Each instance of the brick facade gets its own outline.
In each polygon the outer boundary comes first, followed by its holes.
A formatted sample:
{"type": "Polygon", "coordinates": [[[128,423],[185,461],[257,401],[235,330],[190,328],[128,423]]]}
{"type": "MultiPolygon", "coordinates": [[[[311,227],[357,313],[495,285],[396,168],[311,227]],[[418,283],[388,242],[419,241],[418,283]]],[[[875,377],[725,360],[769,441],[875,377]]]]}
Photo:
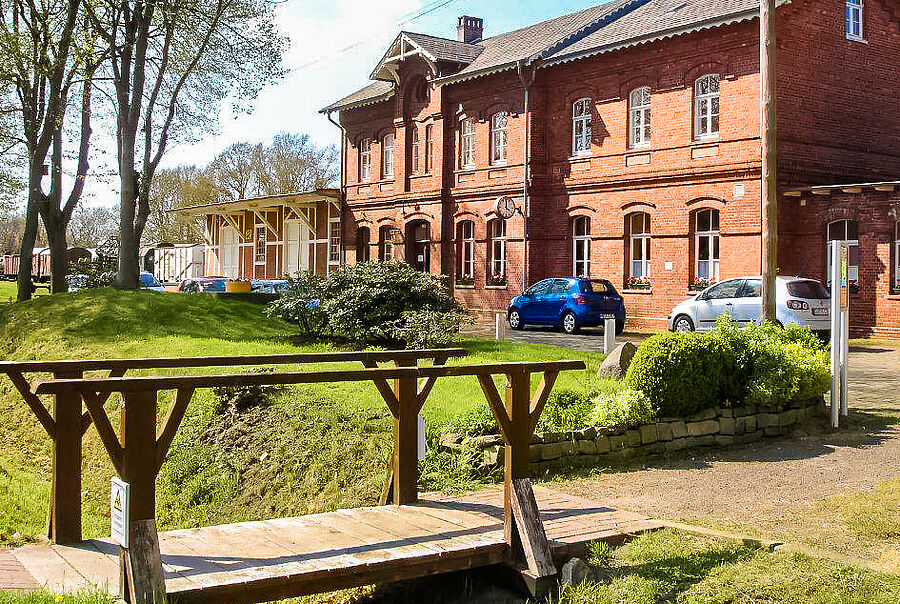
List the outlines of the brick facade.
{"type": "MultiPolygon", "coordinates": [[[[697,212],[715,209],[719,220],[719,279],[760,272],[759,20],[754,19],[663,39],[519,74],[514,69],[453,83],[426,85],[429,65],[415,56],[399,63],[397,90],[391,99],[339,112],[344,133],[345,261],[379,257],[379,233],[393,228],[393,259],[428,260],[427,270],[448,275],[458,298],[474,311],[500,311],[529,284],[548,276],[574,274],[573,221],[581,216],[589,220],[590,276],[609,279],[624,295],[630,325],[663,328],[670,309],[689,295],[688,287],[703,271],[698,265],[697,212]],[[628,217],[640,211],[650,216],[649,289],[627,289],[630,267],[628,217]],[[719,136],[699,141],[695,135],[695,81],[706,74],[719,75],[719,136]],[[519,211],[506,222],[506,282],[491,284],[489,225],[499,198],[511,197],[519,211]],[[629,94],[643,85],[651,90],[652,140],[647,147],[629,148],[629,94]],[[573,154],[573,102],[590,98],[592,132],[589,153],[573,154]],[[461,221],[474,222],[475,256],[473,282],[458,279],[462,243],[458,231],[461,221]],[[508,112],[506,162],[491,163],[491,116],[508,112]],[[460,124],[475,119],[475,167],[460,167],[460,124]],[[393,177],[383,177],[383,136],[393,132],[393,177]],[[361,140],[371,139],[370,181],[360,179],[361,140]],[[425,171],[426,130],[431,131],[434,148],[433,169],[425,171]],[[368,251],[358,249],[359,228],[369,229],[368,251]],[[423,220],[429,227],[428,237],[412,233],[423,220]],[[418,129],[418,150],[413,152],[414,129],[418,129]],[[524,85],[533,74],[527,100],[524,85]]],[[[864,43],[845,39],[843,1],[799,0],[778,9],[778,145],[780,189],[805,185],[897,179],[900,175],[900,117],[893,94],[900,82],[900,4],[891,0],[865,4],[864,43]]],[[[886,232],[894,228],[886,213],[888,192],[799,204],[798,198],[779,195],[780,270],[822,279],[827,218],[840,206],[867,217],[860,222],[860,291],[854,322],[876,332],[900,336],[900,318],[888,291],[889,276],[878,265],[892,266],[886,232]]]]}

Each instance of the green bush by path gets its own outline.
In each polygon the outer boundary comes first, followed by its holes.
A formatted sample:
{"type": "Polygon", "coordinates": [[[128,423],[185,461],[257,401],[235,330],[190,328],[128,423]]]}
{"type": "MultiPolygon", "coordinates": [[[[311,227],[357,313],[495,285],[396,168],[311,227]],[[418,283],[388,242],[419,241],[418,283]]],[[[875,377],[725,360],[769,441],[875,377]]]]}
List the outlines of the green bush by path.
{"type": "Polygon", "coordinates": [[[686,417],[710,407],[753,404],[763,410],[780,411],[792,401],[803,401],[822,397],[830,386],[830,369],[828,356],[821,342],[806,328],[794,325],[783,328],[770,324],[738,327],[727,317],[720,318],[716,329],[706,332],[656,334],[641,344],[626,374],[625,382],[628,387],[643,392],[658,415],[662,417],[686,417]]]}

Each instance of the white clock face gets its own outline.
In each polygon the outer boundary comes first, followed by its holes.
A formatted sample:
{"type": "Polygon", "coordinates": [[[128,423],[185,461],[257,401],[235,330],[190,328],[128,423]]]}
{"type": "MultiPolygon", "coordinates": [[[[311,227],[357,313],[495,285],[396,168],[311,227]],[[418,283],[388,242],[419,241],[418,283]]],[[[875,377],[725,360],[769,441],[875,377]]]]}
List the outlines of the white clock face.
{"type": "Polygon", "coordinates": [[[497,211],[500,216],[506,219],[512,217],[515,211],[515,204],[513,200],[509,197],[505,197],[498,200],[497,205],[497,211]]]}

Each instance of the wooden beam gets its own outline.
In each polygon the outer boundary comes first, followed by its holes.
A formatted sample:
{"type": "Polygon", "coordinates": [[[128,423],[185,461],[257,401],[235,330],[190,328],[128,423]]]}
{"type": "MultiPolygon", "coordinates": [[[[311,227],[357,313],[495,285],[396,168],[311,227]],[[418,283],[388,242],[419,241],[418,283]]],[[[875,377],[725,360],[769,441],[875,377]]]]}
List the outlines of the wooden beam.
{"type": "Polygon", "coordinates": [[[25,378],[22,372],[17,370],[7,369],[5,371],[24,400],[52,440],[55,438],[56,430],[56,426],[54,421],[50,414],[37,395],[31,390],[31,386],[25,378]]]}
{"type": "Polygon", "coordinates": [[[517,479],[529,477],[530,471],[529,449],[532,433],[530,427],[529,407],[530,401],[530,374],[526,372],[509,374],[507,385],[505,407],[510,423],[504,454],[504,533],[506,541],[514,551],[523,546],[519,541],[513,510],[513,482],[517,479]]]}
{"type": "MultiPolygon", "coordinates": [[[[398,413],[394,421],[394,445],[393,468],[394,473],[393,502],[400,505],[416,503],[417,499],[418,467],[418,403],[417,380],[413,374],[408,377],[398,377],[395,381],[394,391],[398,402],[398,413]]],[[[402,364],[414,363],[414,361],[404,360],[398,362],[398,367],[402,364]]]]}
{"type": "MultiPolygon", "coordinates": [[[[437,380],[437,376],[428,376],[418,392],[419,404],[419,408],[421,409],[437,380]]],[[[441,356],[436,356],[433,362],[435,366],[443,366],[449,358],[443,355],[441,356]]]]}
{"type": "Polygon", "coordinates": [[[529,413],[530,417],[530,429],[533,433],[539,421],[540,416],[559,373],[554,371],[544,373],[533,397],[531,401],[529,413]]]}
{"type": "Polygon", "coordinates": [[[765,321],[776,322],[776,285],[778,237],[777,220],[777,165],[776,146],[777,142],[776,75],[775,59],[776,55],[776,35],[775,18],[776,0],[760,0],[760,79],[761,119],[761,235],[762,314],[765,321]]]}
{"type": "Polygon", "coordinates": [[[168,452],[183,418],[194,391],[193,389],[182,388],[176,391],[176,398],[164,421],[162,426],[156,437],[156,471],[158,472],[165,460],[168,452]]]}
{"type": "MultiPolygon", "coordinates": [[[[381,395],[384,401],[388,407],[392,415],[396,419],[399,415],[399,403],[394,391],[388,383],[386,378],[375,378],[372,380],[374,385],[381,395]]],[[[363,365],[368,369],[378,369],[376,362],[372,360],[364,360],[363,365]]]]}
{"type": "Polygon", "coordinates": [[[876,185],[873,187],[876,191],[887,192],[893,192],[895,188],[895,186],[890,184],[883,184],[881,185],[876,185]]]}
{"type": "MultiPolygon", "coordinates": [[[[82,452],[82,398],[75,389],[55,395],[52,407],[56,431],[51,454],[52,471],[48,529],[48,536],[51,541],[58,544],[74,544],[81,541],[82,525],[82,476],[81,472],[82,452]]],[[[60,378],[80,378],[82,374],[78,372],[63,373],[54,374],[60,378]]]]}
{"type": "Polygon", "coordinates": [[[512,508],[519,539],[522,545],[522,553],[528,570],[536,577],[547,577],[555,575],[557,571],[552,559],[550,547],[540,515],[530,480],[526,477],[512,480],[512,508]]]}
{"type": "Polygon", "coordinates": [[[82,390],[81,393],[83,399],[100,438],[118,475],[122,476],[123,453],[123,449],[105,411],[97,393],[82,390]]]}
{"type": "Polygon", "coordinates": [[[812,194],[820,196],[830,196],[832,191],[828,188],[811,188],[810,191],[812,194]]]}
{"type": "Polygon", "coordinates": [[[491,409],[500,429],[504,440],[508,441],[509,435],[511,431],[510,420],[499,393],[491,375],[479,375],[478,379],[490,409],[491,409]]]}

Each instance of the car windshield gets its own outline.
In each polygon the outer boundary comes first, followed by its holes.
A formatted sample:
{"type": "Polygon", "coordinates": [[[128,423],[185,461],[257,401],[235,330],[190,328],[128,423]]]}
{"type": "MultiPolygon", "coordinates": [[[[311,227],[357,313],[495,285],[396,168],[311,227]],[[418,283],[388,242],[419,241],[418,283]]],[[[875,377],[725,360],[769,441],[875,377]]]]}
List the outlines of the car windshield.
{"type": "Polygon", "coordinates": [[[809,299],[828,299],[829,295],[821,283],[812,280],[790,281],[787,286],[788,292],[793,297],[809,299]]]}
{"type": "Polygon", "coordinates": [[[140,277],[141,281],[144,286],[157,286],[161,284],[156,280],[154,276],[150,274],[141,274],[140,277]]]}
{"type": "Polygon", "coordinates": [[[608,281],[598,280],[581,280],[581,289],[582,293],[590,293],[605,294],[613,291],[612,285],[608,281]]]}

